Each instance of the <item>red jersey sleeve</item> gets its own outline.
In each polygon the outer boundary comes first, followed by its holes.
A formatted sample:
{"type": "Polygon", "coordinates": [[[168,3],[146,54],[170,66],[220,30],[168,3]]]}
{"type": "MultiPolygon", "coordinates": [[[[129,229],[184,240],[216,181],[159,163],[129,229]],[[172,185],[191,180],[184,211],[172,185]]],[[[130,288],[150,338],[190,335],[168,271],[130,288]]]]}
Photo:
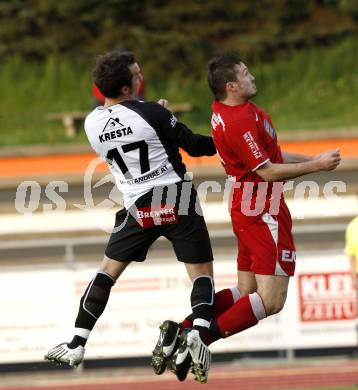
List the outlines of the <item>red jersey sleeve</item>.
{"type": "Polygon", "coordinates": [[[266,162],[269,161],[269,157],[263,148],[261,144],[257,125],[254,117],[248,116],[243,117],[228,124],[225,130],[227,143],[232,151],[238,156],[239,160],[243,162],[252,171],[254,171],[266,162]]]}

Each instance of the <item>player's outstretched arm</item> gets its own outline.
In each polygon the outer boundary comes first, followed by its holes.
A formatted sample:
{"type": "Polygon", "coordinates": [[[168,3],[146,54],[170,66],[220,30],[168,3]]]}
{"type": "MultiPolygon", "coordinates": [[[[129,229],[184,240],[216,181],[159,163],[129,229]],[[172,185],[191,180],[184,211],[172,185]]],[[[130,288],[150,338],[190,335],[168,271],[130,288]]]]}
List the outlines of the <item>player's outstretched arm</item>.
{"type": "Polygon", "coordinates": [[[188,128],[183,123],[177,122],[169,135],[168,133],[168,138],[171,138],[172,142],[186,151],[190,156],[195,157],[206,156],[211,156],[216,154],[216,149],[212,137],[194,133],[188,128]]]}
{"type": "Polygon", "coordinates": [[[184,124],[178,121],[175,117],[169,110],[165,108],[167,101],[164,99],[160,99],[158,103],[148,103],[148,104],[152,112],[156,114],[156,118],[158,121],[156,128],[160,131],[161,135],[177,146],[183,148],[190,156],[197,157],[206,155],[210,156],[216,154],[215,146],[212,137],[194,133],[184,124]]]}
{"type": "Polygon", "coordinates": [[[283,162],[288,164],[295,163],[299,163],[303,162],[310,161],[316,158],[315,156],[308,156],[300,154],[297,154],[286,152],[283,151],[282,154],[283,158],[283,162]]]}
{"type": "Polygon", "coordinates": [[[340,163],[341,159],[339,149],[325,153],[312,160],[299,163],[293,163],[289,164],[285,163],[281,164],[273,163],[269,161],[260,167],[255,171],[260,177],[269,182],[291,179],[305,175],[313,172],[334,170],[340,163]]]}

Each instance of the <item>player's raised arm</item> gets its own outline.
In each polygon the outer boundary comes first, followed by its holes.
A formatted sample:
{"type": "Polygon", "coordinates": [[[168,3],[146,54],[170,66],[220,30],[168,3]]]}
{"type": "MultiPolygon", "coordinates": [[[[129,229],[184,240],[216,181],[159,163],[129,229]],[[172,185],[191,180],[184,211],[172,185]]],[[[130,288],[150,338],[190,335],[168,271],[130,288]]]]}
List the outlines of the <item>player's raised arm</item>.
{"type": "Polygon", "coordinates": [[[172,140],[175,144],[185,150],[190,156],[197,157],[201,156],[206,155],[210,156],[216,154],[216,149],[212,137],[194,133],[184,124],[180,122],[176,122],[172,129],[171,128],[172,133],[170,135],[170,130],[168,130],[168,138],[172,140]]]}
{"type": "Polygon", "coordinates": [[[340,163],[341,159],[339,150],[337,149],[323,154],[312,160],[299,163],[283,164],[267,162],[256,170],[256,172],[263,180],[270,182],[291,179],[311,173],[319,171],[325,171],[334,170],[340,163]]]}
{"type": "Polygon", "coordinates": [[[283,162],[289,164],[295,163],[299,163],[313,160],[317,157],[315,156],[308,156],[300,154],[285,152],[286,151],[282,151],[283,162]]]}
{"type": "Polygon", "coordinates": [[[197,157],[206,155],[210,156],[216,154],[215,146],[212,137],[194,133],[184,124],[178,121],[174,114],[165,108],[160,104],[152,102],[154,103],[150,103],[151,116],[155,113],[157,120],[155,125],[161,136],[177,146],[185,150],[190,156],[197,157]]]}

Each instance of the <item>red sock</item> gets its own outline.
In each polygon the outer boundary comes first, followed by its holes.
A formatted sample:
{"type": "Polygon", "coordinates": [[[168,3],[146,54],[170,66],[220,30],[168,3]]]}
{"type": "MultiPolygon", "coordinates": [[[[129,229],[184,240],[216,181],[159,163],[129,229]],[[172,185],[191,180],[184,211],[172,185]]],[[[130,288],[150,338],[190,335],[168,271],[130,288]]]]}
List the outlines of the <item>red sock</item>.
{"type": "Polygon", "coordinates": [[[214,317],[215,319],[228,310],[237,300],[240,296],[237,288],[235,287],[230,289],[231,288],[221,290],[215,294],[215,308],[214,317]],[[234,292],[235,288],[237,290],[234,292]]]}
{"type": "Polygon", "coordinates": [[[193,322],[187,318],[183,320],[179,325],[180,325],[180,329],[183,330],[183,329],[192,328],[193,326],[193,322]]]}
{"type": "MultiPolygon", "coordinates": [[[[234,288],[229,288],[221,290],[215,294],[215,308],[214,317],[215,319],[225,312],[239,299],[240,295],[239,291],[238,291],[237,287],[232,287],[234,288]]],[[[188,317],[180,323],[181,329],[192,328],[193,326],[192,320],[188,317]]]]}
{"type": "Polygon", "coordinates": [[[256,325],[258,321],[266,317],[265,310],[261,298],[257,293],[254,293],[249,295],[242,297],[216,320],[218,328],[222,337],[224,338],[242,331],[256,325]]]}

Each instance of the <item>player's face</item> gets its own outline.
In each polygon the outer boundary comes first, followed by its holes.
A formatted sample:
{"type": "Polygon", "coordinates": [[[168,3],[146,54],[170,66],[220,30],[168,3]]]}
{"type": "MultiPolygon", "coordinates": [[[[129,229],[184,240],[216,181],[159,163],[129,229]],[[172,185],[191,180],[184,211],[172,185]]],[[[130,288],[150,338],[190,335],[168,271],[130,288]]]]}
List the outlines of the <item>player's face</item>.
{"type": "Polygon", "coordinates": [[[143,78],[139,65],[135,61],[135,63],[129,66],[129,68],[132,74],[132,78],[131,91],[133,95],[137,96],[140,86],[141,82],[143,78]]]}
{"type": "Polygon", "coordinates": [[[255,78],[249,71],[246,65],[242,62],[240,64],[236,65],[236,71],[238,83],[238,93],[240,93],[241,97],[248,99],[249,99],[257,94],[257,88],[255,82],[255,78]]]}

